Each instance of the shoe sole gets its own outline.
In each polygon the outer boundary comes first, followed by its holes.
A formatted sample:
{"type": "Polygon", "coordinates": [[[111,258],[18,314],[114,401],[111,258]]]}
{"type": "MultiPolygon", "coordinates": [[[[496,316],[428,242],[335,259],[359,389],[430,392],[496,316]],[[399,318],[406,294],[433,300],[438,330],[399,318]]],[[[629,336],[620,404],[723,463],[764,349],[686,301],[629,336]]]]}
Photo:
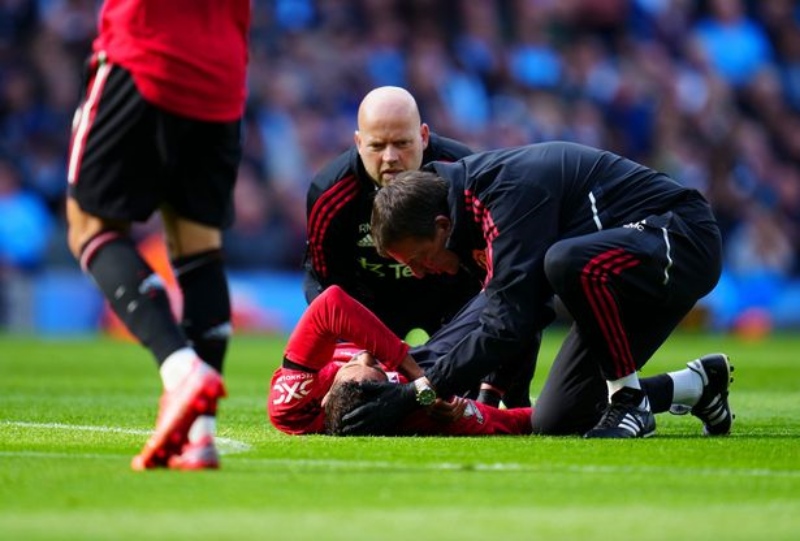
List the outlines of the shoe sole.
{"type": "Polygon", "coordinates": [[[219,470],[219,460],[188,460],[184,459],[179,455],[171,456],[167,463],[167,467],[172,470],[192,471],[203,470],[219,470]]]}
{"type": "Polygon", "coordinates": [[[657,430],[653,430],[639,435],[624,435],[620,436],[602,435],[603,436],[595,435],[588,435],[588,433],[583,435],[583,439],[630,439],[649,438],[655,436],[657,430]]]}
{"type": "Polygon", "coordinates": [[[131,463],[131,468],[135,471],[140,471],[167,466],[169,458],[177,454],[185,441],[189,429],[194,421],[199,415],[212,409],[215,405],[217,400],[225,396],[225,389],[220,377],[212,373],[210,378],[206,376],[192,388],[184,392],[183,396],[174,399],[174,403],[180,404],[165,413],[155,432],[146,443],[142,451],[134,457],[131,463]]]}
{"type": "Polygon", "coordinates": [[[216,470],[220,468],[220,464],[219,461],[200,461],[182,460],[177,455],[170,458],[168,462],[168,468],[173,470],[190,471],[206,470],[209,469],[216,470]],[[172,460],[176,458],[178,460],[172,460]]]}

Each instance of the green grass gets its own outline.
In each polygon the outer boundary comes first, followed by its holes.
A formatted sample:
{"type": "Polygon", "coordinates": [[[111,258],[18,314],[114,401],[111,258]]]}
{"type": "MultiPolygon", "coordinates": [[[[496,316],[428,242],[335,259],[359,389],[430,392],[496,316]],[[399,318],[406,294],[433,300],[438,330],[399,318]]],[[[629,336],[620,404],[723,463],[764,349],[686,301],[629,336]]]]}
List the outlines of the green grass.
{"type": "MultiPolygon", "coordinates": [[[[274,431],[265,417],[266,388],[283,346],[281,338],[239,338],[232,344],[227,367],[229,398],[220,405],[219,430],[225,455],[219,472],[130,472],[129,463],[144,441],[154,419],[159,383],[154,364],[137,345],[105,341],[45,341],[0,337],[0,538],[6,540],[209,539],[410,540],[657,539],[794,540],[800,531],[800,337],[774,336],[762,342],[744,342],[731,337],[685,334],[674,336],[647,366],[644,375],[679,367],[698,354],[721,350],[730,353],[736,368],[731,400],[738,417],[731,438],[701,438],[699,422],[691,417],[659,416],[657,437],[638,441],[585,441],[579,438],[506,437],[480,438],[364,438],[290,437],[274,431]]],[[[545,340],[533,392],[540,387],[560,338],[553,332],[545,340]]]]}

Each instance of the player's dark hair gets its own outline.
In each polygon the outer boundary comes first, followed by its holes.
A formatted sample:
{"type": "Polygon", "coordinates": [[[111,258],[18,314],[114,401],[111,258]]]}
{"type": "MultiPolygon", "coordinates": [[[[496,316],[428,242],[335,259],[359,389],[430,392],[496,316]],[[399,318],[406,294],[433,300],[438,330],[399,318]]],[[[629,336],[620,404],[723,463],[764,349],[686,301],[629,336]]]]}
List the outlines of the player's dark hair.
{"type": "Polygon", "coordinates": [[[335,384],[331,388],[324,409],[324,416],[325,432],[330,435],[338,436],[342,436],[343,422],[343,417],[364,402],[364,398],[360,385],[355,381],[345,381],[335,384]]]}
{"type": "Polygon", "coordinates": [[[404,171],[375,194],[371,219],[371,233],[376,249],[380,255],[387,257],[386,249],[407,238],[431,239],[435,237],[435,218],[439,215],[449,216],[448,195],[448,185],[446,181],[431,171],[404,171]]]}

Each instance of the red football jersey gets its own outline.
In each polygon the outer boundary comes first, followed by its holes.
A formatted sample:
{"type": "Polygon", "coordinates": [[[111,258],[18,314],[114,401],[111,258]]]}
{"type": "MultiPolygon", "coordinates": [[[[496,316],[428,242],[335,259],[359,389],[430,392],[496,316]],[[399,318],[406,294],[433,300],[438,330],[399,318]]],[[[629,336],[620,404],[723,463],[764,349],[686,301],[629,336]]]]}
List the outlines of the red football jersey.
{"type": "Polygon", "coordinates": [[[191,118],[210,121],[234,121],[243,114],[246,89],[246,69],[248,58],[248,35],[250,23],[250,0],[106,0],[100,12],[99,33],[93,44],[94,52],[104,52],[111,63],[121,65],[131,73],[139,90],[147,101],[168,111],[191,118]]]}

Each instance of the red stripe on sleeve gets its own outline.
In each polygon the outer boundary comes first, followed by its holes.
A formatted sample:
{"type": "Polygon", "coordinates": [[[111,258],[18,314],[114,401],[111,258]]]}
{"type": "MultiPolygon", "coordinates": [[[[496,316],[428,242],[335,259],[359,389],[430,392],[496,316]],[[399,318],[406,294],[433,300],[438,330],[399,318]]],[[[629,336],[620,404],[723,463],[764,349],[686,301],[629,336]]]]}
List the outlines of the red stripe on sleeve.
{"type": "Polygon", "coordinates": [[[359,186],[355,175],[351,175],[338,182],[332,187],[321,195],[314,205],[309,216],[308,231],[309,243],[312,265],[314,269],[322,278],[326,278],[328,274],[327,262],[324,255],[323,242],[331,222],[338,214],[341,208],[354,199],[358,194],[359,186]]]}

